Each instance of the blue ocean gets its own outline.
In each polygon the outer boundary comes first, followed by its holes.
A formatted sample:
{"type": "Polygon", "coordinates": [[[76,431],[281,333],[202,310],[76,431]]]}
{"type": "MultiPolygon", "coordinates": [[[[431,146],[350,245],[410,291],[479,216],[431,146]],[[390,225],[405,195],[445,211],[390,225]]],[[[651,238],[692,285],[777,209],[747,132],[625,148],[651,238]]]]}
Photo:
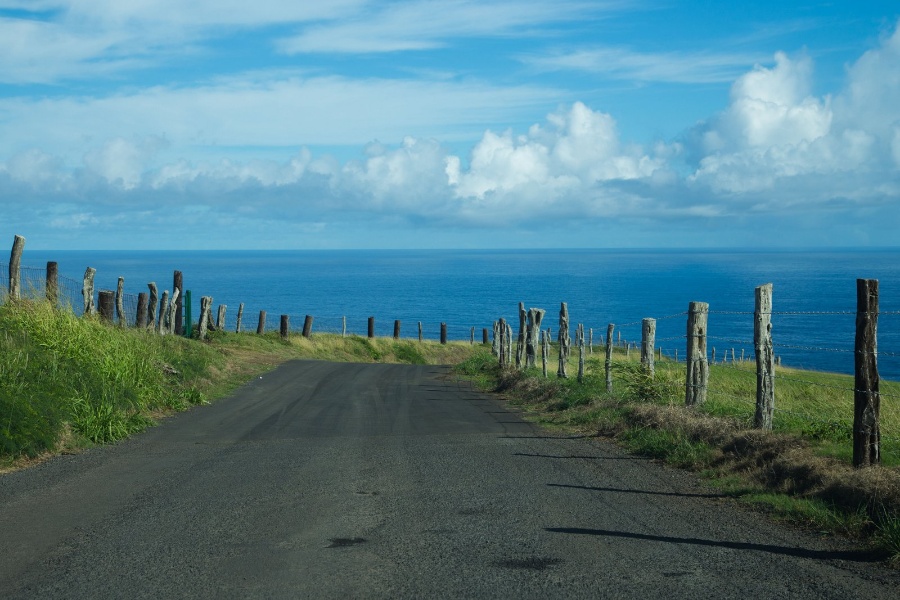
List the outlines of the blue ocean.
{"type": "Polygon", "coordinates": [[[75,304],[80,301],[81,281],[86,267],[96,268],[95,289],[115,289],[118,277],[124,277],[126,294],[133,299],[153,280],[161,291],[172,288],[174,270],[182,271],[185,289],[191,291],[193,316],[197,318],[201,296],[213,296],[213,314],[221,303],[227,306],[226,323],[234,329],[238,305],[244,303],[243,328],[255,329],[260,309],[267,311],[269,328],[277,328],[280,314],[289,314],[292,328],[302,327],[305,314],[314,316],[313,331],[339,332],[345,316],[349,333],[365,334],[368,317],[375,317],[377,335],[391,335],[394,319],[400,320],[402,337],[417,337],[417,322],[422,322],[426,338],[437,339],[442,321],[447,324],[450,339],[468,340],[473,326],[477,338],[501,316],[518,326],[517,303],[547,310],[543,325],[556,331],[560,302],[567,302],[572,326],[582,322],[599,346],[610,322],[616,324],[615,337],[639,343],[642,317],[657,318],[657,346],[666,355],[684,357],[687,307],[692,300],[710,303],[708,346],[717,352],[717,361],[733,353],[753,358],[754,287],[766,283],[774,283],[773,335],[776,353],[785,365],[852,374],[857,277],[880,280],[879,365],[883,378],[900,379],[900,250],[757,251],[725,250],[607,250],[249,251],[34,251],[26,249],[22,264],[32,282],[42,277],[47,261],[56,261],[75,304]]]}

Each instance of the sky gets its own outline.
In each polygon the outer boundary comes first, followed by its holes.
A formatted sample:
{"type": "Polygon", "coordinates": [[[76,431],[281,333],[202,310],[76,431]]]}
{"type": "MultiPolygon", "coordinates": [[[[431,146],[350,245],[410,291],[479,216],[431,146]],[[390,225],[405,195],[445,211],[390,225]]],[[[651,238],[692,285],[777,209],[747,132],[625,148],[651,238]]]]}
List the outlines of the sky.
{"type": "Polygon", "coordinates": [[[672,0],[332,0],[321,2],[273,0],[0,0],[0,236],[24,235],[30,248],[61,249],[671,248],[887,247],[900,245],[900,7],[896,0],[711,2],[672,0]]]}

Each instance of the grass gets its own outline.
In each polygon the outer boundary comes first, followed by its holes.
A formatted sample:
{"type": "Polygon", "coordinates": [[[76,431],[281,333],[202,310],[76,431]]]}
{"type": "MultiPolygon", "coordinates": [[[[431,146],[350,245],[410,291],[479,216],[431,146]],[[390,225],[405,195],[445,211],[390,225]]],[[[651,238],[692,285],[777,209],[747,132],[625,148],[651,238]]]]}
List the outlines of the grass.
{"type": "Polygon", "coordinates": [[[161,336],[142,330],[112,326],[93,318],[78,318],[69,310],[55,310],[47,302],[26,300],[0,304],[0,472],[61,452],[70,452],[96,444],[111,443],[141,431],[166,415],[221,397],[253,377],[293,358],[362,362],[401,362],[417,364],[454,364],[473,352],[470,344],[426,342],[320,334],[307,339],[297,335],[284,340],[276,332],[267,334],[214,332],[206,343],[177,336],[161,336]]]}
{"type": "Polygon", "coordinates": [[[900,565],[900,413],[900,406],[890,400],[900,392],[897,382],[882,382],[881,390],[887,400],[882,402],[882,466],[855,470],[850,464],[853,411],[853,377],[777,367],[774,431],[764,432],[751,429],[755,403],[755,363],[711,364],[707,403],[697,408],[684,407],[684,363],[657,360],[654,378],[636,360],[615,349],[612,366],[613,390],[607,393],[604,363],[597,357],[588,358],[585,380],[544,378],[538,370],[525,372],[499,368],[496,359],[485,348],[459,365],[458,371],[484,389],[497,391],[534,421],[565,432],[610,437],[633,452],[697,471],[726,493],[772,515],[815,530],[853,535],[874,545],[900,565]]]}

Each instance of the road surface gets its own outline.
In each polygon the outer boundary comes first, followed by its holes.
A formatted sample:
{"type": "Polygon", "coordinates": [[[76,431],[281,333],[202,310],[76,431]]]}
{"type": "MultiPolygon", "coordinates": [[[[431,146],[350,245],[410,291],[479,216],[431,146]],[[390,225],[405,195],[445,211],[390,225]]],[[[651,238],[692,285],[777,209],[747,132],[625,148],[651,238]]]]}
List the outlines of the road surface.
{"type": "Polygon", "coordinates": [[[631,455],[598,440],[560,437],[537,428],[488,395],[477,392],[442,367],[293,361],[243,387],[228,399],[175,416],[143,434],[116,445],[51,460],[32,469],[0,476],[0,598],[565,598],[898,598],[900,575],[877,564],[867,554],[766,523],[696,482],[695,477],[631,455]]]}

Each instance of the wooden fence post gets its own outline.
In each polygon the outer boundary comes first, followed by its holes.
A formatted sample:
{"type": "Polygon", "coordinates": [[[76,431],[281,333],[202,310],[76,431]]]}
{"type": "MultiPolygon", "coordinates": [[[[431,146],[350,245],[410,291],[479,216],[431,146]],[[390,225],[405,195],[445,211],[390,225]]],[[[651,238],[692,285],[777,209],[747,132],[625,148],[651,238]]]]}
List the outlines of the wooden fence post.
{"type": "Polygon", "coordinates": [[[506,323],[504,319],[500,318],[497,324],[497,330],[499,334],[499,338],[495,334],[495,341],[498,342],[498,352],[497,354],[501,368],[505,367],[506,363],[506,345],[505,341],[506,333],[506,323]]]}
{"type": "Polygon", "coordinates": [[[314,319],[312,315],[306,315],[305,317],[304,324],[302,332],[302,337],[309,339],[311,336],[312,327],[314,319]]]}
{"type": "Polygon", "coordinates": [[[858,468],[880,463],[880,384],[877,361],[878,280],[870,279],[857,279],[857,305],[855,347],[855,379],[853,441],[853,465],[858,468]]]}
{"type": "Polygon", "coordinates": [[[536,344],[544,342],[538,340],[539,332],[542,332],[541,323],[546,311],[542,309],[530,308],[527,314],[526,337],[525,345],[526,347],[526,367],[533,368],[536,366],[536,344]]]}
{"type": "Polygon", "coordinates": [[[492,327],[493,338],[492,343],[492,353],[495,357],[500,358],[500,326],[499,321],[494,321],[492,327]]]}
{"type": "Polygon", "coordinates": [[[766,430],[772,430],[775,398],[774,382],[775,368],[772,335],[773,284],[769,283],[755,288],[754,337],[754,346],[756,357],[756,373],[757,377],[756,398],[756,407],[754,421],[754,427],[766,430]]]}
{"type": "Polygon", "coordinates": [[[48,301],[54,308],[58,307],[59,301],[58,270],[58,262],[48,261],[46,268],[45,294],[48,301]]]}
{"type": "Polygon", "coordinates": [[[180,297],[180,290],[176,289],[172,292],[172,297],[166,312],[166,320],[165,331],[171,335],[175,333],[176,322],[176,316],[178,301],[180,297]]]}
{"type": "Polygon", "coordinates": [[[149,294],[149,300],[147,308],[147,326],[152,328],[156,321],[156,311],[158,304],[158,289],[155,282],[148,282],[149,294]]]}
{"type": "Polygon", "coordinates": [[[264,334],[265,330],[266,318],[266,310],[260,310],[259,314],[257,330],[257,334],[260,335],[264,334]]]}
{"type": "Polygon", "coordinates": [[[280,335],[282,339],[288,339],[289,335],[289,315],[283,314],[280,317],[280,335]]]}
{"type": "Polygon", "coordinates": [[[166,332],[165,324],[165,318],[168,310],[169,298],[169,290],[164,290],[160,301],[158,319],[156,322],[156,330],[160,335],[166,332]]]}
{"type": "Polygon", "coordinates": [[[579,383],[582,383],[584,379],[585,357],[585,341],[584,328],[583,324],[578,324],[576,336],[577,344],[579,350],[578,371],[577,379],[579,383]]]}
{"type": "Polygon", "coordinates": [[[545,331],[541,330],[541,340],[542,362],[542,373],[544,378],[548,378],[548,372],[547,365],[550,353],[550,335],[549,330],[545,331]]]}
{"type": "Polygon", "coordinates": [[[448,340],[447,335],[447,325],[444,321],[440,325],[440,342],[442,345],[446,345],[448,340]]]}
{"type": "Polygon", "coordinates": [[[106,323],[112,323],[113,319],[115,302],[115,295],[113,291],[109,290],[101,290],[98,294],[98,311],[101,320],[106,323]]]}
{"type": "Polygon", "coordinates": [[[19,235],[15,235],[9,263],[9,297],[14,300],[19,300],[21,297],[21,269],[20,265],[25,243],[25,238],[19,235]]]}
{"type": "Polygon", "coordinates": [[[605,363],[606,389],[607,393],[612,393],[612,362],[613,342],[614,324],[609,322],[607,329],[605,352],[605,363]]]}
{"type": "Polygon", "coordinates": [[[117,282],[117,287],[115,295],[115,308],[118,326],[126,327],[126,322],[124,312],[124,278],[120,276],[117,282]]]}
{"type": "Polygon", "coordinates": [[[691,406],[703,404],[707,396],[709,369],[707,354],[707,327],[709,304],[702,302],[691,302],[689,305],[687,325],[686,383],[686,405],[691,406]]]}
{"type": "Polygon", "coordinates": [[[239,306],[236,321],[236,325],[235,332],[240,334],[242,325],[242,317],[245,305],[244,303],[240,303],[239,306]]]}
{"type": "Polygon", "coordinates": [[[567,362],[570,348],[569,327],[569,318],[567,304],[562,301],[559,316],[559,326],[558,337],[559,349],[557,378],[567,378],[567,362]]]}
{"type": "Polygon", "coordinates": [[[489,344],[489,336],[488,329],[483,327],[482,332],[482,344],[485,345],[489,344]]]}
{"type": "Polygon", "coordinates": [[[367,334],[369,339],[373,339],[375,336],[375,317],[373,316],[368,318],[368,329],[367,334]]]}
{"type": "Polygon", "coordinates": [[[95,309],[94,294],[94,278],[96,273],[96,269],[88,267],[85,272],[83,280],[83,285],[82,292],[84,304],[83,316],[88,316],[94,313],[95,309]]]}
{"type": "Polygon", "coordinates": [[[140,292],[138,295],[136,320],[135,325],[138,328],[147,328],[147,316],[148,294],[147,292],[140,292]]]}
{"type": "Polygon", "coordinates": [[[642,321],[641,362],[651,379],[655,377],[654,349],[655,343],[656,323],[656,319],[650,318],[644,318],[642,321]]]}
{"type": "Polygon", "coordinates": [[[400,336],[401,326],[401,321],[399,320],[395,320],[394,322],[393,337],[394,340],[399,340],[400,336]]]}
{"type": "Polygon", "coordinates": [[[171,328],[172,332],[178,335],[183,335],[184,331],[183,322],[184,317],[183,312],[184,293],[183,284],[183,272],[175,270],[173,276],[173,301],[175,301],[175,307],[173,320],[173,324],[171,328]]]}
{"type": "Polygon", "coordinates": [[[185,337],[191,338],[192,336],[193,325],[192,320],[192,295],[191,290],[186,290],[184,293],[184,300],[183,304],[184,310],[184,325],[183,329],[185,337]]]}
{"type": "Polygon", "coordinates": [[[227,305],[221,304],[218,308],[216,324],[216,328],[219,330],[224,331],[225,328],[226,318],[227,305]]]}
{"type": "Polygon", "coordinates": [[[470,338],[470,345],[474,346],[475,342],[475,326],[471,327],[470,338]]]}
{"type": "Polygon", "coordinates": [[[201,299],[200,308],[201,312],[199,322],[199,340],[205,340],[210,322],[211,318],[211,306],[214,298],[207,296],[202,296],[201,299]]]}
{"type": "Polygon", "coordinates": [[[524,302],[520,302],[518,307],[519,325],[519,330],[516,347],[515,364],[517,369],[523,368],[523,360],[525,356],[526,335],[525,331],[527,315],[525,308],[524,302]]]}
{"type": "Polygon", "coordinates": [[[418,321],[418,341],[421,342],[423,341],[423,326],[421,321],[418,321]]]}
{"type": "Polygon", "coordinates": [[[342,332],[341,336],[342,338],[346,337],[347,328],[346,323],[346,316],[342,316],[342,332]]]}

